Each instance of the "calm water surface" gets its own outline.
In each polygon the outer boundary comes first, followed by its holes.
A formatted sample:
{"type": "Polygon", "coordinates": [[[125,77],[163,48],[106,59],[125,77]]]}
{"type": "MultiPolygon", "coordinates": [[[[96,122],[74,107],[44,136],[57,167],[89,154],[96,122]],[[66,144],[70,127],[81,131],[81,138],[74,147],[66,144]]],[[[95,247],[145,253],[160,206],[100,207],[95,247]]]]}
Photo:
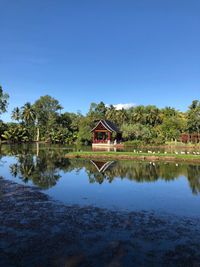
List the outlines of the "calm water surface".
{"type": "Polygon", "coordinates": [[[0,171],[2,176],[13,181],[20,183],[38,187],[43,191],[54,199],[61,201],[67,204],[90,205],[117,210],[127,210],[131,211],[140,210],[154,211],[187,216],[200,216],[200,165],[191,164],[159,163],[131,161],[113,161],[91,160],[76,159],[70,160],[64,157],[72,148],[53,146],[2,146],[1,151],[0,171]]]}

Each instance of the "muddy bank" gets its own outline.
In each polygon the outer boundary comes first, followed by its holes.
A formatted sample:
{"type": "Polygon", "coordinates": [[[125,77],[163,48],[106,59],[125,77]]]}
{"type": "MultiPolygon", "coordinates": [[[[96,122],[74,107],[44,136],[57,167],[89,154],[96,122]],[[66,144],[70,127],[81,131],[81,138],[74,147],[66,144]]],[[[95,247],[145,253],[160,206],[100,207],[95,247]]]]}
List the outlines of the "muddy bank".
{"type": "Polygon", "coordinates": [[[70,152],[65,155],[65,157],[71,159],[75,158],[96,159],[100,159],[111,160],[109,159],[118,160],[131,160],[148,161],[177,162],[200,163],[200,156],[190,156],[184,155],[186,156],[166,155],[158,155],[160,154],[151,155],[142,153],[140,154],[134,154],[123,152],[109,152],[105,153],[99,152],[70,152]]]}
{"type": "Polygon", "coordinates": [[[63,266],[67,267],[88,266],[102,267],[107,266],[194,266],[200,266],[200,219],[161,215],[147,212],[133,212],[129,213],[113,212],[107,210],[91,207],[66,206],[60,203],[53,201],[47,196],[36,189],[13,183],[0,178],[0,266],[21,266],[37,267],[39,266],[58,267],[63,266]]]}

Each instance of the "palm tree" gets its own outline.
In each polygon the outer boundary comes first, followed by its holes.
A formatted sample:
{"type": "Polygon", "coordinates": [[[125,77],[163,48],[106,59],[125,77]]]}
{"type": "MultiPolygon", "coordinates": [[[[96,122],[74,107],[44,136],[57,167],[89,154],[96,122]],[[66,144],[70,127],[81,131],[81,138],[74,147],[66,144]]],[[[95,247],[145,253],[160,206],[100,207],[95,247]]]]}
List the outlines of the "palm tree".
{"type": "Polygon", "coordinates": [[[21,112],[19,108],[20,107],[17,107],[15,108],[14,109],[12,112],[11,118],[14,120],[18,121],[18,123],[21,118],[21,112]]]}
{"type": "Polygon", "coordinates": [[[150,105],[146,107],[146,123],[151,126],[154,126],[159,124],[160,122],[161,124],[161,114],[159,109],[155,106],[150,105]]]}
{"type": "Polygon", "coordinates": [[[32,103],[27,102],[22,108],[22,118],[27,125],[35,123],[34,122],[36,117],[35,112],[32,105],[30,104],[32,103]]]}
{"type": "Polygon", "coordinates": [[[119,125],[117,126],[122,126],[122,124],[127,122],[127,113],[125,109],[121,109],[122,110],[118,110],[116,113],[116,123],[119,125]]]}
{"type": "Polygon", "coordinates": [[[141,123],[141,124],[145,123],[145,107],[141,105],[140,106],[136,106],[136,107],[132,109],[132,122],[135,123],[141,123]]]}
{"type": "Polygon", "coordinates": [[[110,105],[108,109],[107,107],[106,115],[105,113],[106,119],[111,121],[116,122],[116,112],[117,112],[114,106],[112,105],[110,105]]]}

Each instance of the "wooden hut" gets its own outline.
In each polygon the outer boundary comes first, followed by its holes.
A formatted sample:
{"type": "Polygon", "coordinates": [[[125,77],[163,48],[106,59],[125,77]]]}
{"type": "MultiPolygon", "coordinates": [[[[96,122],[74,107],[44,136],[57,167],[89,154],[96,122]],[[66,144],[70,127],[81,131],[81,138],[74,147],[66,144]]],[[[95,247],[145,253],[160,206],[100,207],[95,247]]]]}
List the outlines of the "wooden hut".
{"type": "Polygon", "coordinates": [[[91,131],[93,134],[92,146],[97,146],[101,145],[106,146],[112,146],[117,145],[117,144],[121,139],[121,133],[117,126],[113,123],[111,121],[105,120],[99,120],[96,125],[91,131]]]}

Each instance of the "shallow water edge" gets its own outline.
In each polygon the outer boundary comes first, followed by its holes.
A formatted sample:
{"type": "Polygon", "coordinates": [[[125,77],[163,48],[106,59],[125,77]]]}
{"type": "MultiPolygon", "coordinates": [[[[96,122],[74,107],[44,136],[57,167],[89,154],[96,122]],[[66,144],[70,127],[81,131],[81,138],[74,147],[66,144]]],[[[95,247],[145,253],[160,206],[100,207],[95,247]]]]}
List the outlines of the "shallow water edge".
{"type": "Polygon", "coordinates": [[[194,218],[156,214],[152,212],[115,212],[104,209],[91,207],[67,206],[51,199],[45,194],[39,191],[39,189],[17,184],[0,178],[0,233],[1,237],[0,252],[0,266],[7,266],[98,266],[191,266],[198,266],[200,259],[200,218],[194,218]]]}

